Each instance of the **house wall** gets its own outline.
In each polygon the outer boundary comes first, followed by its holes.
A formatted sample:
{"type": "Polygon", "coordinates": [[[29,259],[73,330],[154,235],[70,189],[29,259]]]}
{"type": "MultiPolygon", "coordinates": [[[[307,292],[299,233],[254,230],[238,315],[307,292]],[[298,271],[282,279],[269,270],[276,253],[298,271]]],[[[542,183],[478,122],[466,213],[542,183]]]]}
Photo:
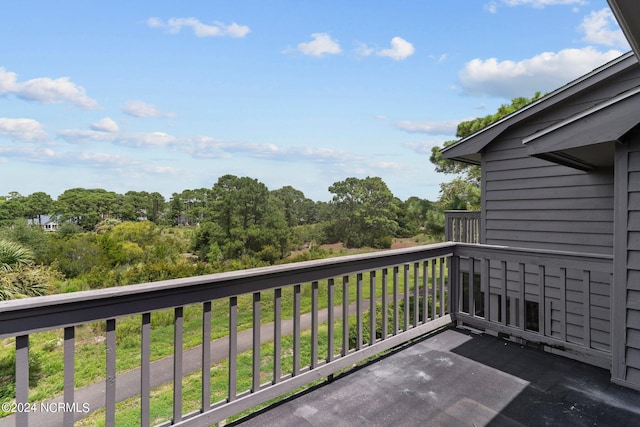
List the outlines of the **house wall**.
{"type": "Polygon", "coordinates": [[[484,243],[490,244],[605,254],[613,254],[614,182],[613,167],[584,172],[528,156],[526,146],[521,142],[524,138],[559,121],[582,111],[640,84],[640,67],[630,67],[584,92],[522,121],[505,132],[485,148],[482,154],[483,186],[483,201],[482,224],[484,243]]]}
{"type": "Polygon", "coordinates": [[[485,243],[490,244],[605,254],[613,254],[613,232],[614,184],[613,169],[603,169],[588,173],[527,156],[521,137],[513,136],[500,142],[482,157],[485,177],[483,192],[484,199],[483,222],[485,243]]]}
{"type": "Polygon", "coordinates": [[[616,205],[618,209],[616,216],[616,248],[614,266],[614,294],[613,357],[612,376],[614,380],[635,388],[640,389],[640,130],[635,130],[618,148],[616,158],[616,205]]]}

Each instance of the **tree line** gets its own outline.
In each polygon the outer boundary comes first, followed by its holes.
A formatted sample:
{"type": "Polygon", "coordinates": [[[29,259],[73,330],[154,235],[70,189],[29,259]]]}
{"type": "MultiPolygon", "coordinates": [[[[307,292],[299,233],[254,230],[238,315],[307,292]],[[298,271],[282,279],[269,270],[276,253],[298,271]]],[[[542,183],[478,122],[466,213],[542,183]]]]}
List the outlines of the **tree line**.
{"type": "MultiPolygon", "coordinates": [[[[0,300],[48,293],[57,285],[59,292],[146,282],[326,256],[319,244],[341,242],[350,247],[388,248],[397,237],[410,237],[423,233],[437,238],[443,234],[444,209],[478,210],[480,205],[480,174],[478,166],[466,165],[442,159],[441,149],[458,141],[447,141],[440,147],[434,147],[430,159],[437,171],[456,175],[454,180],[441,184],[440,198],[434,202],[414,196],[403,201],[394,196],[380,177],[350,178],[336,182],[328,188],[333,198],[328,202],[317,202],[305,197],[303,192],[290,186],[272,190],[255,178],[223,175],[209,188],[191,189],[172,194],[168,201],[158,192],[132,191],[120,194],[102,189],[73,188],[65,191],[55,200],[43,191],[24,196],[15,191],[0,197],[0,300]],[[52,216],[58,225],[55,233],[42,232],[43,221],[52,216]],[[292,251],[306,246],[309,250],[293,258],[289,256],[292,251]]],[[[516,98],[493,114],[458,125],[457,137],[463,138],[540,98],[537,92],[533,98],[516,98]]]]}

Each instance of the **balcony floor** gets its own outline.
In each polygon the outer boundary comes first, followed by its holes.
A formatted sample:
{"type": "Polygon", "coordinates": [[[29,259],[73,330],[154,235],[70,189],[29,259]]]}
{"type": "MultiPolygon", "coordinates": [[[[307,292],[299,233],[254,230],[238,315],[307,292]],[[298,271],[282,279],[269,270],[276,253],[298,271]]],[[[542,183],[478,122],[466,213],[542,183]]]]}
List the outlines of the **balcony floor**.
{"type": "Polygon", "coordinates": [[[354,426],[358,425],[435,426],[515,426],[571,425],[580,426],[621,426],[636,425],[640,416],[640,393],[611,383],[608,371],[491,336],[460,329],[448,329],[396,352],[380,360],[238,423],[242,426],[354,426]]]}

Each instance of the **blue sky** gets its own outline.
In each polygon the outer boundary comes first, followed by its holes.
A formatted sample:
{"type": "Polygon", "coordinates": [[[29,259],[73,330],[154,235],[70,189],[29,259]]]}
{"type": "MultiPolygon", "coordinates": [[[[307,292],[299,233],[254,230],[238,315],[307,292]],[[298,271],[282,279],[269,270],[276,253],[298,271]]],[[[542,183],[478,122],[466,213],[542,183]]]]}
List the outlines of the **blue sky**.
{"type": "Polygon", "coordinates": [[[157,191],[168,198],[173,192],[211,186],[224,174],[255,177],[273,190],[290,184],[315,200],[330,200],[329,185],[349,177],[381,176],[396,197],[438,199],[439,184],[452,178],[435,172],[428,159],[431,147],[453,139],[458,122],[495,112],[497,107],[515,97],[550,91],[630,50],[605,0],[398,0],[390,1],[274,0],[94,2],[27,0],[3,3],[0,30],[0,196],[16,190],[24,195],[43,190],[55,198],[69,187],[102,188],[112,191],[157,191]]]}

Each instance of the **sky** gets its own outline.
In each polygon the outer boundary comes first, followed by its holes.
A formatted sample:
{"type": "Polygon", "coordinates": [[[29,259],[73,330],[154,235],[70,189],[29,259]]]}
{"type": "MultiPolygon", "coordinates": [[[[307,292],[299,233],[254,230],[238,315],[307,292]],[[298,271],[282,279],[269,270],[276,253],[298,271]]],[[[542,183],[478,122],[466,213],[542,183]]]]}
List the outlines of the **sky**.
{"type": "Polygon", "coordinates": [[[402,201],[412,196],[437,200],[440,184],[453,177],[436,173],[428,158],[432,147],[454,139],[457,123],[490,114],[515,97],[532,97],[536,91],[548,93],[630,50],[605,0],[271,0],[106,1],[102,2],[24,0],[2,3],[0,34],[0,196],[16,191],[25,196],[40,190],[54,197],[71,188],[101,188],[123,194],[129,190],[159,192],[167,198],[186,189],[211,188],[220,176],[230,174],[258,179],[272,191],[290,184],[315,201],[330,201],[329,185],[350,177],[379,176],[402,201]]]}

